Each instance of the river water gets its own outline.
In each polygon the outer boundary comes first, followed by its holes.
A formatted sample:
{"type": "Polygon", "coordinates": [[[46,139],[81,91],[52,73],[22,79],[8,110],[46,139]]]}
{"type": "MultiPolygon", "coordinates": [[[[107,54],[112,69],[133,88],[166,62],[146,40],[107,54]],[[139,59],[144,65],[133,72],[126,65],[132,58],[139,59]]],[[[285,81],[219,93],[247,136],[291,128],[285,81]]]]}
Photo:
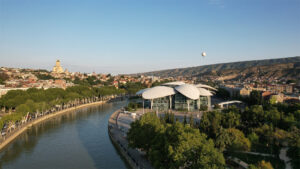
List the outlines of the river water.
{"type": "Polygon", "coordinates": [[[109,139],[107,126],[109,117],[114,111],[124,106],[126,102],[116,102],[84,108],[61,115],[43,122],[30,128],[0,152],[0,168],[6,169],[80,169],[92,169],[96,168],[103,169],[127,169],[129,168],[117,151],[109,139]]]}

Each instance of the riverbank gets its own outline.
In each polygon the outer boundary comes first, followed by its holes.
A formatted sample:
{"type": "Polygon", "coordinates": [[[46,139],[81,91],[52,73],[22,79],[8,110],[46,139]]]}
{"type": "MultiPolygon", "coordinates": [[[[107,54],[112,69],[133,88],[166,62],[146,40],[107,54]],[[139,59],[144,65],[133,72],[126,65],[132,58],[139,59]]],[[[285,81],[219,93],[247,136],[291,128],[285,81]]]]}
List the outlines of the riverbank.
{"type": "Polygon", "coordinates": [[[121,112],[120,108],[112,114],[109,119],[108,126],[108,133],[112,142],[126,160],[126,161],[130,166],[131,168],[136,169],[153,169],[153,168],[150,163],[145,157],[142,152],[139,151],[128,147],[128,143],[126,138],[126,134],[119,128],[121,128],[118,123],[118,119],[121,112]]]}
{"type": "Polygon", "coordinates": [[[44,121],[52,118],[57,116],[68,112],[71,111],[94,105],[97,105],[102,104],[107,102],[105,101],[100,101],[96,102],[84,104],[77,106],[69,108],[49,114],[43,116],[37,119],[30,122],[23,126],[11,135],[4,140],[4,141],[0,143],[0,151],[15,139],[21,134],[25,131],[32,126],[40,123],[44,121]]]}

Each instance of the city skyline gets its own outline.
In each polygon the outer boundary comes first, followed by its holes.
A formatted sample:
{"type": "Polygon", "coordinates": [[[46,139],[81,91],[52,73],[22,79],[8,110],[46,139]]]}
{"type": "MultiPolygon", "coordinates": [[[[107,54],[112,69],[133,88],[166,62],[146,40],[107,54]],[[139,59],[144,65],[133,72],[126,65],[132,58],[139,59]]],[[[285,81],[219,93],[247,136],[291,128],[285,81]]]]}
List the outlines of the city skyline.
{"type": "Polygon", "coordinates": [[[86,72],[109,73],[115,74],[144,72],[156,70],[197,66],[219,63],[299,56],[300,50],[300,25],[299,21],[300,15],[300,2],[296,0],[284,1],[279,0],[273,1],[224,1],[220,0],[194,1],[112,1],[50,1],[37,2],[31,1],[12,1],[0,0],[0,55],[1,61],[0,66],[11,67],[51,69],[57,59],[61,60],[63,67],[73,72],[86,72]],[[201,55],[202,51],[208,53],[204,59],[201,55]]]}

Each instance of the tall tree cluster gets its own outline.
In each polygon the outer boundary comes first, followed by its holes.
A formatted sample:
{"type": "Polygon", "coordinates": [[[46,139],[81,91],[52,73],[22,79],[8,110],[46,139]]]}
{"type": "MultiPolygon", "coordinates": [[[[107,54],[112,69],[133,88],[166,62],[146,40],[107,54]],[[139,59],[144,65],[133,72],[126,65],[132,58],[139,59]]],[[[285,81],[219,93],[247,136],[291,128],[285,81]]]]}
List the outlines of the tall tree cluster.
{"type": "Polygon", "coordinates": [[[147,113],[138,120],[132,123],[127,136],[130,147],[141,149],[146,152],[147,156],[150,160],[155,168],[220,168],[224,168],[225,162],[223,155],[215,146],[213,140],[207,139],[206,135],[202,133],[197,129],[190,127],[190,125],[185,125],[179,122],[167,123],[162,123],[160,119],[153,113],[147,113]]]}

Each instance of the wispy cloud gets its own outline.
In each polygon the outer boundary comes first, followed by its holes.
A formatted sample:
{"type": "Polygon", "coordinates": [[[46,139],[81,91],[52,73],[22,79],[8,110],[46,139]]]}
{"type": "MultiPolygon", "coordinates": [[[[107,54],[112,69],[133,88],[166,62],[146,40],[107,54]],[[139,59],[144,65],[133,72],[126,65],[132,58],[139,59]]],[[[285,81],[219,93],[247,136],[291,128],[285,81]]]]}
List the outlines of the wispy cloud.
{"type": "Polygon", "coordinates": [[[218,7],[223,8],[225,7],[224,0],[209,0],[209,4],[214,5],[218,7]]]}

